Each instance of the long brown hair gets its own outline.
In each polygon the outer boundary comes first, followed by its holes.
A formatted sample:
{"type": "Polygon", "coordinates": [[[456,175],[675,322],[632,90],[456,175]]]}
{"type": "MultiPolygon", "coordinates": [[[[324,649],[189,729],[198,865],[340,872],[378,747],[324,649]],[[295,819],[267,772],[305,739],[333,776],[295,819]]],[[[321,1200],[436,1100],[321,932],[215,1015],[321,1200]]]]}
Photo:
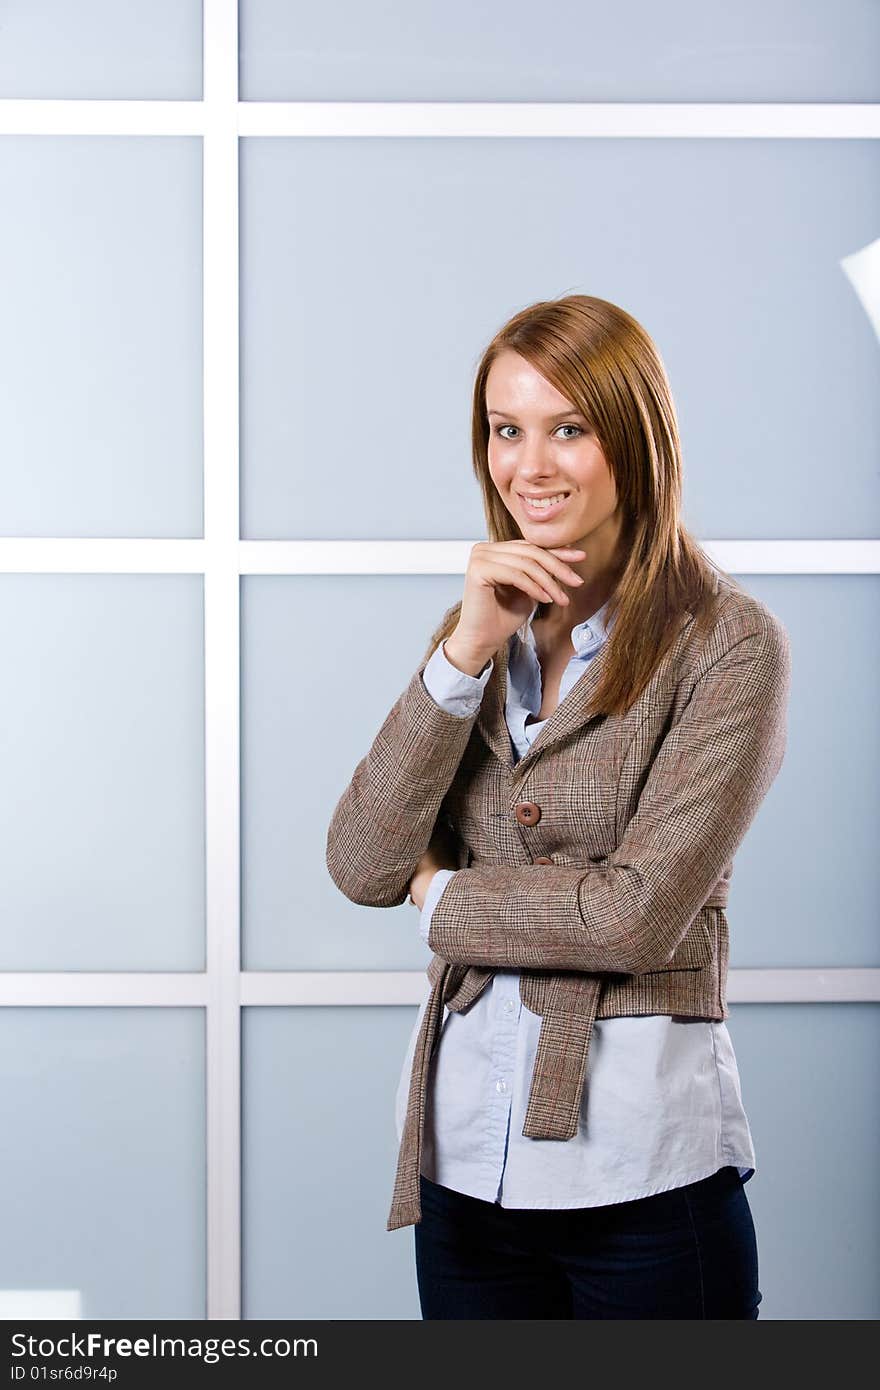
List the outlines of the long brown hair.
{"type": "MultiPolygon", "coordinates": [[[[562,393],[589,420],[608,462],[622,507],[621,563],[608,604],[606,623],[614,618],[603,675],[591,705],[592,713],[624,714],[648,683],[686,614],[693,614],[697,629],[710,625],[719,572],[738,589],[736,581],[717,567],[681,521],[682,461],[677,418],[669,382],[659,352],[645,329],[628,312],[605,300],[581,294],[536,303],[515,314],[492,338],[478,365],[473,392],[472,451],[474,472],[481,489],[489,541],[525,539],[493,484],[488,465],[489,426],[485,398],[488,371],[499,353],[513,349],[562,393]]],[[[449,611],[432,637],[427,656],[456,629],[462,601],[449,611]]]]}

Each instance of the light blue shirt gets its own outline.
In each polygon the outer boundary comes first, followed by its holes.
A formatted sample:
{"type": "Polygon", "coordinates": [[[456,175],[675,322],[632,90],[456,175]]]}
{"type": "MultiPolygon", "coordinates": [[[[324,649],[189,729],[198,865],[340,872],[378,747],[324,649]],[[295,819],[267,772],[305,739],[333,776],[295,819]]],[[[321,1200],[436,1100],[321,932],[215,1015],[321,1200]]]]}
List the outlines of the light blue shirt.
{"type": "MultiPolygon", "coordinates": [[[[697,1181],[732,1163],[746,1182],[755,1172],[755,1155],[731,1040],[725,1023],[658,1015],[597,1019],[593,1025],[578,1132],[570,1141],[526,1138],[522,1133],[541,1020],[520,1002],[518,970],[498,970],[476,1001],[462,1014],[446,1009],[429,1075],[421,1165],[422,1175],[448,1188],[511,1208],[579,1208],[631,1200],[697,1181]]],[[[540,712],[543,678],[531,628],[536,605],[527,621],[510,640],[506,718],[515,760],[529,748],[546,721],[525,722],[540,712]]],[[[449,661],[441,643],[426,665],[422,680],[433,699],[452,714],[468,718],[478,707],[495,663],[491,661],[476,678],[460,671],[449,661]]],[[[606,639],[606,606],[571,630],[572,655],[560,681],[560,704],[606,639]]],[[[398,1144],[401,1140],[415,1043],[431,988],[427,985],[404,1059],[395,1104],[398,1144]]],[[[427,941],[432,911],[455,870],[441,869],[432,877],[419,919],[420,935],[427,941]]]]}

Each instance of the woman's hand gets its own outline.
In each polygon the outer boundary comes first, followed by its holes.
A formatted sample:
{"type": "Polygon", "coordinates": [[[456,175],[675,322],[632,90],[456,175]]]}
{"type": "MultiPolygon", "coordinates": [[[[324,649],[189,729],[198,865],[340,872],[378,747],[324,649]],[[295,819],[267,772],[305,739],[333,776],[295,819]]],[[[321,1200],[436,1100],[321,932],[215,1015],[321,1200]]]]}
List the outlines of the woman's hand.
{"type": "Polygon", "coordinates": [[[564,561],[584,558],[586,551],[572,547],[544,548],[523,539],[503,542],[478,542],[472,549],[466,573],[461,610],[456,628],[444,644],[446,654],[455,666],[469,674],[478,675],[489,659],[527,618],[537,602],[568,604],[571,600],[563,585],[582,584],[584,579],[564,561]]]}
{"type": "Polygon", "coordinates": [[[411,899],[421,912],[428,887],[435,872],[442,868],[458,869],[458,852],[451,834],[442,824],[438,823],[434,830],[428,848],[421,857],[410,883],[409,891],[411,899]]]}

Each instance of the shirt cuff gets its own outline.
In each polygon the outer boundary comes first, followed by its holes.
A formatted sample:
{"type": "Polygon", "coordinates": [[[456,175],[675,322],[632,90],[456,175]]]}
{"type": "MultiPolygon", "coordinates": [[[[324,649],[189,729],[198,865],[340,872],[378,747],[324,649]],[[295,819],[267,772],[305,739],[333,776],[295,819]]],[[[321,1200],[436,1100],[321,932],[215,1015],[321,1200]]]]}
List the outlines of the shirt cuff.
{"type": "Polygon", "coordinates": [[[419,917],[419,931],[423,940],[427,943],[430,929],[431,916],[434,907],[442,894],[446,884],[456,871],[446,868],[437,870],[430,881],[419,917]]]}
{"type": "Polygon", "coordinates": [[[448,713],[465,718],[472,716],[479,708],[485,688],[494,667],[494,660],[490,658],[479,675],[473,676],[458,669],[447,657],[444,649],[445,643],[441,642],[428,661],[422,673],[422,680],[431,698],[448,713]]]}

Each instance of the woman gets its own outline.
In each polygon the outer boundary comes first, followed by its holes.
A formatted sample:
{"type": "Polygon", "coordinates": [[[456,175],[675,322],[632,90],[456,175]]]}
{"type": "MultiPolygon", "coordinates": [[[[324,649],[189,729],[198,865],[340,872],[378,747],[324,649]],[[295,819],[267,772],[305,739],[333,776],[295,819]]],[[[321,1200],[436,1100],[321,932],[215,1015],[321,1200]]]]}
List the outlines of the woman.
{"type": "Polygon", "coordinates": [[[419,669],[390,713],[333,813],[326,859],[335,883],[354,901],[396,906],[409,893],[434,957],[398,1089],[399,1162],[389,1229],[412,1223],[423,1318],[758,1318],[757,1243],[744,1187],[756,1166],[726,1019],[728,935],[724,912],[733,856],[782,762],[790,671],[788,637],[773,613],[715,568],[681,522],[681,456],[675,412],[662,361],[644,329],[617,305],[582,295],[525,308],[495,335],[478,367],[473,400],[473,455],[491,539],[472,549],[461,602],[446,614],[419,669]]]}

